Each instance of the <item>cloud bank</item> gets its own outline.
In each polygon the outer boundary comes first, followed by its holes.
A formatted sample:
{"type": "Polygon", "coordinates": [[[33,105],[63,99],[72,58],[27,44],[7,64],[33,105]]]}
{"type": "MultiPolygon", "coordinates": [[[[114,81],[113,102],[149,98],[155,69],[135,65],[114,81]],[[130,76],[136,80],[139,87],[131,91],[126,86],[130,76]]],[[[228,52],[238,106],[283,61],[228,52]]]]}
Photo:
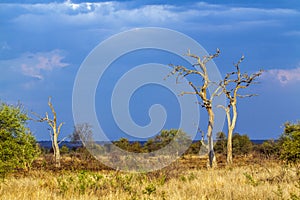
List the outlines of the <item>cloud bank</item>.
{"type": "Polygon", "coordinates": [[[268,70],[264,73],[263,74],[262,78],[264,79],[271,80],[275,80],[281,84],[283,86],[290,84],[296,83],[300,82],[300,67],[296,67],[298,68],[286,69],[274,69],[268,70]]]}
{"type": "Polygon", "coordinates": [[[59,50],[55,50],[48,52],[30,53],[26,53],[22,54],[19,58],[16,58],[11,60],[7,60],[6,63],[11,68],[16,71],[20,71],[23,75],[39,79],[40,80],[44,79],[44,73],[46,72],[50,72],[57,68],[62,68],[68,66],[69,64],[62,61],[65,57],[63,54],[63,51],[59,50]]]}
{"type": "MultiPolygon", "coordinates": [[[[120,2],[114,1],[89,3],[85,2],[79,3],[72,3],[70,0],[63,3],[54,2],[45,4],[2,4],[3,8],[7,8],[2,13],[9,17],[12,21],[25,29],[32,24],[39,25],[35,27],[42,27],[46,29],[53,24],[59,25],[60,24],[77,27],[80,26],[86,27],[91,26],[112,28],[142,25],[167,25],[165,24],[182,25],[185,21],[191,24],[185,28],[190,28],[201,27],[201,25],[212,25],[216,26],[215,30],[222,28],[229,30],[227,26],[221,26],[225,21],[231,25],[230,28],[242,28],[254,26],[273,26],[278,25],[280,21],[296,16],[300,15],[299,11],[293,9],[271,8],[269,9],[261,8],[231,7],[233,6],[209,4],[203,2],[193,3],[186,5],[156,4],[145,5],[129,2],[120,2]]],[[[213,26],[208,29],[202,30],[211,30],[213,26]]]]}

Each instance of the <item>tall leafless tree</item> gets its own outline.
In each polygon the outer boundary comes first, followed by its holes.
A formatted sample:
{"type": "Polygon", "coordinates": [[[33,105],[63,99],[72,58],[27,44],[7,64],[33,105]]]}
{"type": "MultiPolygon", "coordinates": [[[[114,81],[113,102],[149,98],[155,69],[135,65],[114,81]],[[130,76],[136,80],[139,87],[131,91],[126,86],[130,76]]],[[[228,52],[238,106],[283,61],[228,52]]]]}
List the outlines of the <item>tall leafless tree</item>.
{"type": "Polygon", "coordinates": [[[227,143],[227,164],[232,164],[232,135],[235,128],[238,114],[237,109],[237,97],[242,98],[247,97],[256,96],[256,94],[246,94],[242,95],[237,92],[240,91],[238,90],[247,88],[251,85],[255,83],[255,79],[261,75],[263,71],[261,70],[258,72],[251,74],[250,76],[246,73],[241,73],[240,68],[239,66],[244,59],[244,56],[242,56],[235,66],[236,70],[232,72],[227,74],[224,79],[220,84],[222,88],[223,92],[226,96],[228,100],[228,104],[226,107],[222,105],[218,105],[225,110],[226,114],[227,122],[228,126],[227,143]]]}
{"type": "Polygon", "coordinates": [[[48,114],[46,111],[45,117],[39,117],[39,121],[42,122],[47,122],[51,129],[50,132],[51,142],[52,140],[52,146],[54,154],[55,163],[55,167],[59,168],[61,166],[60,161],[61,158],[60,155],[59,143],[58,139],[62,125],[65,123],[63,122],[58,125],[57,119],[57,115],[55,110],[51,101],[51,97],[49,97],[48,101],[48,105],[50,108],[53,115],[53,119],[50,119],[48,114]]]}
{"type": "Polygon", "coordinates": [[[210,81],[209,76],[206,65],[206,63],[219,56],[221,50],[217,49],[216,53],[212,55],[208,55],[201,58],[201,57],[191,53],[189,50],[186,56],[196,59],[196,63],[192,65],[192,69],[179,65],[170,65],[174,68],[167,77],[173,75],[177,75],[177,82],[181,78],[192,75],[198,76],[202,82],[201,86],[197,86],[192,82],[190,80],[189,84],[195,92],[189,92],[183,91],[180,95],[190,94],[199,96],[201,100],[200,105],[205,108],[208,114],[208,126],[207,130],[208,148],[208,164],[211,168],[216,166],[217,163],[213,147],[213,135],[212,133],[214,125],[214,119],[215,121],[212,102],[214,97],[218,95],[219,88],[221,87],[217,87],[215,91],[212,94],[208,95],[208,90],[210,85],[215,83],[210,81]]]}

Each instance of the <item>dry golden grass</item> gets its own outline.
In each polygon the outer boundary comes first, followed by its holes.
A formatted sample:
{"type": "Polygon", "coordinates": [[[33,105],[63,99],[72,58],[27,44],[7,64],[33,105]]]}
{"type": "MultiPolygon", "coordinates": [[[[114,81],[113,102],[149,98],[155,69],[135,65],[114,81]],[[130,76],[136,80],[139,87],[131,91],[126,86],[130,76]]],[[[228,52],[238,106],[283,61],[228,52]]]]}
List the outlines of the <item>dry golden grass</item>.
{"type": "Polygon", "coordinates": [[[249,199],[253,200],[258,199],[289,199],[293,193],[299,197],[300,189],[296,187],[299,182],[299,176],[294,168],[286,168],[274,162],[266,162],[259,164],[255,164],[244,166],[235,166],[231,168],[221,168],[212,170],[202,169],[190,169],[182,168],[180,162],[178,162],[164,170],[148,173],[141,174],[129,173],[124,173],[113,171],[72,171],[68,170],[55,172],[47,170],[34,170],[24,174],[19,173],[13,174],[0,183],[0,198],[5,200],[16,199],[20,200],[25,199],[54,199],[58,200],[65,199],[87,199],[89,200],[98,199],[179,199],[249,199]]]}

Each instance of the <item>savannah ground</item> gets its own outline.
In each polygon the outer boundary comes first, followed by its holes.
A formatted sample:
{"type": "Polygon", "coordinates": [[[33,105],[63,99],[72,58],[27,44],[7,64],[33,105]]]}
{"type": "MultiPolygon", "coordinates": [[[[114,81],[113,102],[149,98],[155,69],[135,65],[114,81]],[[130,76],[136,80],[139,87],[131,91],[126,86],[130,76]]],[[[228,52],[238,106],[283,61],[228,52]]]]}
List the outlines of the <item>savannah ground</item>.
{"type": "Polygon", "coordinates": [[[68,154],[63,156],[62,164],[62,168],[58,170],[53,170],[54,163],[49,162],[51,155],[41,157],[34,165],[33,169],[27,172],[23,171],[18,171],[9,175],[0,182],[0,199],[57,199],[131,199],[264,199],[300,199],[300,178],[299,169],[285,165],[277,160],[267,159],[251,155],[247,156],[242,156],[234,159],[235,164],[231,167],[225,167],[225,156],[218,155],[219,163],[217,169],[206,169],[205,164],[206,160],[194,155],[188,155],[181,158],[169,166],[161,170],[147,173],[128,173],[116,171],[108,168],[102,165],[96,160],[87,157],[86,158],[68,154]]]}

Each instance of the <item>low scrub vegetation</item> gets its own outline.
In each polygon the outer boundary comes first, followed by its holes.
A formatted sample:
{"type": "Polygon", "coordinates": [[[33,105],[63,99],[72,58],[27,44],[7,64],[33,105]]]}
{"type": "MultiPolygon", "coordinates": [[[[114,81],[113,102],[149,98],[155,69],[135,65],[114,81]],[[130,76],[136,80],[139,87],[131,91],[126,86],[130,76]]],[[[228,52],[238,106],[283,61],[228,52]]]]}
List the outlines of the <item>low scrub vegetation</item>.
{"type": "MultiPolygon", "coordinates": [[[[185,162],[193,157],[189,157],[178,161],[165,169],[149,173],[123,173],[118,171],[106,170],[100,170],[94,171],[88,170],[62,171],[40,170],[33,170],[25,174],[19,173],[10,174],[7,178],[0,183],[0,199],[90,199],[195,199],[299,199],[300,195],[299,182],[300,178],[298,169],[294,167],[285,167],[273,162],[262,162],[251,165],[239,166],[234,166],[230,168],[220,168],[212,170],[202,169],[186,169],[185,162]]],[[[240,159],[241,163],[245,161],[240,159]]]]}

